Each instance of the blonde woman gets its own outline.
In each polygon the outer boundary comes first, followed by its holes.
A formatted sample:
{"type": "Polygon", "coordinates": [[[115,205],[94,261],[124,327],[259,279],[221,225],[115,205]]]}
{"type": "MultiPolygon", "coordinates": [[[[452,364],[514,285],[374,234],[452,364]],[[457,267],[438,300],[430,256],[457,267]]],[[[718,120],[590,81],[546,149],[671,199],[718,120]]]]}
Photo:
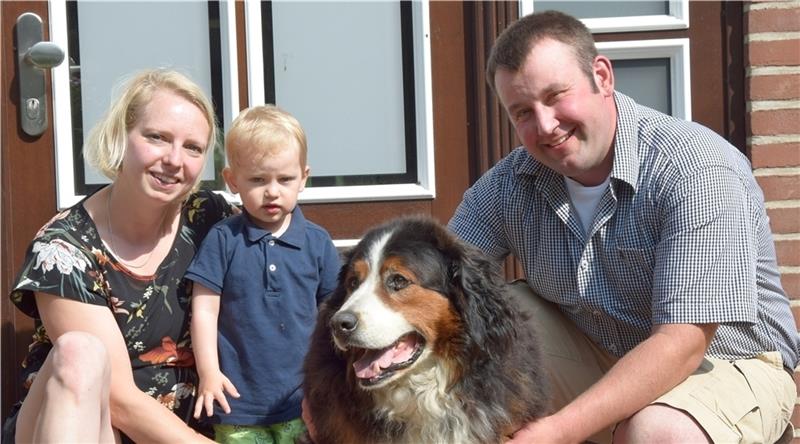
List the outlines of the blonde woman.
{"type": "Polygon", "coordinates": [[[36,319],[37,331],[23,370],[31,387],[20,407],[5,424],[4,439],[16,428],[17,442],[126,442],[183,442],[208,440],[190,427],[196,380],[194,360],[189,341],[189,298],[191,291],[181,279],[197,247],[212,225],[232,212],[225,200],[209,192],[196,192],[205,158],[212,153],[217,138],[213,107],[198,86],[183,75],[171,70],[150,70],[134,76],[123,89],[123,93],[87,138],[83,155],[113,182],[56,216],[41,229],[31,243],[10,296],[17,308],[36,319]]]}

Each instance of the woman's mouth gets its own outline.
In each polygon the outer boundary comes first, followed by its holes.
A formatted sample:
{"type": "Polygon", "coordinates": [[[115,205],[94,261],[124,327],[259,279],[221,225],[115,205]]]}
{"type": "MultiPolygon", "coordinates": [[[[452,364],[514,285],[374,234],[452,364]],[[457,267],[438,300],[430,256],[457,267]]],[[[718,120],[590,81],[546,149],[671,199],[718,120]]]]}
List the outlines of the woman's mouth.
{"type": "Polygon", "coordinates": [[[173,185],[178,183],[179,181],[178,179],[174,177],[156,173],[149,174],[161,184],[166,186],[167,185],[173,185]]]}

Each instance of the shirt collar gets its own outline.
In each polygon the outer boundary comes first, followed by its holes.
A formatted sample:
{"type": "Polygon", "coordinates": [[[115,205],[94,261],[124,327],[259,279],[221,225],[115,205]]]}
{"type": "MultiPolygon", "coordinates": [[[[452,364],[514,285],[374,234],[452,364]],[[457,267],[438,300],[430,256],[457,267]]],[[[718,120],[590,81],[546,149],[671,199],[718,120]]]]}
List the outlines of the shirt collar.
{"type": "Polygon", "coordinates": [[[244,232],[248,241],[256,243],[267,237],[274,239],[279,242],[301,249],[305,246],[305,235],[304,237],[305,227],[307,222],[298,205],[292,212],[292,218],[288,228],[279,238],[272,236],[272,233],[264,229],[253,223],[247,211],[243,209],[244,232]]]}
{"type": "Polygon", "coordinates": [[[631,186],[635,192],[637,188],[639,169],[638,136],[638,112],[636,103],[630,97],[615,91],[614,98],[617,111],[617,126],[614,141],[614,161],[610,177],[623,181],[631,186]]]}

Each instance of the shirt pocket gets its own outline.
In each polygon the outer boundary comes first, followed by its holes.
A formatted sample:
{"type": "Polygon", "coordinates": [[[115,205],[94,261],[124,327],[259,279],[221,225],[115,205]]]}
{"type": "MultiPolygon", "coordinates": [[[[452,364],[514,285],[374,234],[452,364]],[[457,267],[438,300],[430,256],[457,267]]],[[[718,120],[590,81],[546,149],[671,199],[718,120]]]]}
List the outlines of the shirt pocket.
{"type": "Polygon", "coordinates": [[[615,282],[615,287],[624,294],[635,295],[651,294],[655,259],[655,246],[633,246],[616,244],[611,257],[606,269],[611,270],[611,275],[615,282]]]}

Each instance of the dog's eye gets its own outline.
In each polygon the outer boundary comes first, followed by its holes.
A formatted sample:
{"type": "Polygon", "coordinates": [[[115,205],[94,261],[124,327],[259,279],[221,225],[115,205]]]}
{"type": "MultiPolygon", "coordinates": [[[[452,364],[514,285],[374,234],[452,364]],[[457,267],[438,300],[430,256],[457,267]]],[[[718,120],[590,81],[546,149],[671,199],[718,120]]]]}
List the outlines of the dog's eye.
{"type": "Polygon", "coordinates": [[[360,283],[358,279],[354,277],[350,277],[346,282],[346,287],[349,291],[353,291],[358,287],[360,283]]]}
{"type": "Polygon", "coordinates": [[[397,273],[389,275],[386,279],[385,284],[387,288],[395,292],[404,289],[410,285],[410,281],[403,276],[397,273]]]}

